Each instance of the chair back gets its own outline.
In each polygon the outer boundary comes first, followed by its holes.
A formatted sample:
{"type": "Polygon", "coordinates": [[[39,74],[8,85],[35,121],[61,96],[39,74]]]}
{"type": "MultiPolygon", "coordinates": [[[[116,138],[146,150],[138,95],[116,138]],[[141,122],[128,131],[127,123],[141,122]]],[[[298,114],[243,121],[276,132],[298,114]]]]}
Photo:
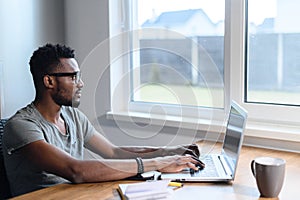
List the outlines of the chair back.
{"type": "Polygon", "coordinates": [[[6,199],[11,197],[11,195],[9,185],[6,174],[6,171],[4,166],[3,153],[2,142],[2,138],[4,130],[4,126],[7,120],[8,119],[0,119],[0,199],[6,199]]]}

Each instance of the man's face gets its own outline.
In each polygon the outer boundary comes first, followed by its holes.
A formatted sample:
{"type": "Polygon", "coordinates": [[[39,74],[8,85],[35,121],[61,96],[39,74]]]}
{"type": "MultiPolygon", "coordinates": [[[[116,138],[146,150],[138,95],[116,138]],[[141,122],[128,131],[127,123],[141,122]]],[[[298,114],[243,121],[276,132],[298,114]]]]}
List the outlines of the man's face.
{"type": "Polygon", "coordinates": [[[67,106],[78,107],[80,103],[81,91],[81,90],[83,86],[84,85],[82,79],[81,81],[80,71],[77,63],[75,59],[73,58],[62,58],[64,59],[60,59],[62,67],[59,67],[58,70],[53,73],[56,79],[56,88],[52,94],[52,97],[56,104],[61,105],[67,106]]]}

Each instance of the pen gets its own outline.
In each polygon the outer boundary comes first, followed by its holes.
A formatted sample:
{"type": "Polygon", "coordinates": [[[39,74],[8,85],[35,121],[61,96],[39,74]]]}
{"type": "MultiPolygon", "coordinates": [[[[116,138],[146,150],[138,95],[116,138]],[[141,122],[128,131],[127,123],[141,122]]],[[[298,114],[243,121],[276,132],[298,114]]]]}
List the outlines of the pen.
{"type": "Polygon", "coordinates": [[[183,187],[183,183],[177,182],[169,182],[168,186],[169,184],[169,186],[178,187],[183,187]]]}

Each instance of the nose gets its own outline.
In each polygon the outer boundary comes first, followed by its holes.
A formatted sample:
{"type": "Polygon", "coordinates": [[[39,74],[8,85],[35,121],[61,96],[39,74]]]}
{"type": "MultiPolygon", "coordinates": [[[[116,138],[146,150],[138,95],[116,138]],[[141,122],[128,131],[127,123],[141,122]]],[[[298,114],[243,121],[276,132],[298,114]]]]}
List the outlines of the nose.
{"type": "Polygon", "coordinates": [[[83,88],[84,87],[84,83],[82,79],[80,77],[80,79],[77,85],[78,88],[83,88]]]}

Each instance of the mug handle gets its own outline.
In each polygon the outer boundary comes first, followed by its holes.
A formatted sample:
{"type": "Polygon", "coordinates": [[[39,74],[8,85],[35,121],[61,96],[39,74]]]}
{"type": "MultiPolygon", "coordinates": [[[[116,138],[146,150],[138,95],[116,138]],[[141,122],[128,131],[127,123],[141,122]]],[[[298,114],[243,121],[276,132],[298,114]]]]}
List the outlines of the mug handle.
{"type": "Polygon", "coordinates": [[[255,160],[252,160],[251,163],[251,170],[254,177],[256,177],[255,166],[255,160]]]}

